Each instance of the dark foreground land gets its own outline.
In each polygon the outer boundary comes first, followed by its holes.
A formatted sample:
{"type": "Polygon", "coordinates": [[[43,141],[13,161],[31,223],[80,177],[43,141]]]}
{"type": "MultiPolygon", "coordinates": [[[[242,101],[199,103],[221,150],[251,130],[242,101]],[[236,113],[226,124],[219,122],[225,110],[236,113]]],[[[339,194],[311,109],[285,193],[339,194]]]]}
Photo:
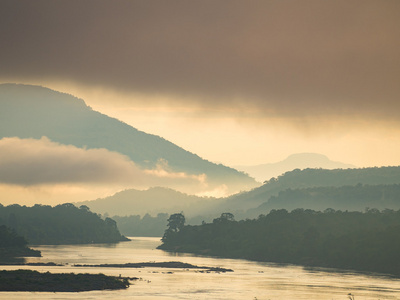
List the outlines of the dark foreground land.
{"type": "Polygon", "coordinates": [[[122,278],[111,276],[107,276],[103,274],[75,274],[71,273],[53,274],[49,272],[43,273],[30,270],[24,270],[6,271],[0,271],[0,291],[31,291],[54,292],[81,292],[81,291],[125,289],[129,287],[129,278],[122,278]]]}

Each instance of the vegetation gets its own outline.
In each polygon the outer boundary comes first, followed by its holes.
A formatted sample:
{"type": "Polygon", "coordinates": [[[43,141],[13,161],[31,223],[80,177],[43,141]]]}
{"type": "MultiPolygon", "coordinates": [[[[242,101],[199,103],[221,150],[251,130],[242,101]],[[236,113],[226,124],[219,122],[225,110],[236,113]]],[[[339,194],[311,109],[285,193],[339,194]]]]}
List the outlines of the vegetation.
{"type": "Polygon", "coordinates": [[[49,272],[44,273],[40,273],[36,271],[28,270],[24,270],[6,271],[0,271],[0,291],[36,291],[59,292],[76,292],[96,290],[117,289],[125,289],[129,287],[129,282],[127,278],[120,278],[112,276],[107,276],[103,274],[75,274],[71,273],[53,274],[49,272]]]}
{"type": "Polygon", "coordinates": [[[0,203],[0,224],[8,226],[18,234],[22,236],[31,244],[68,244],[91,243],[113,243],[126,240],[129,240],[120,234],[115,221],[109,218],[101,219],[99,215],[92,213],[85,205],[78,208],[71,204],[67,203],[53,207],[45,205],[36,205],[29,207],[17,205],[3,206],[0,203]]]}
{"type": "Polygon", "coordinates": [[[17,260],[15,258],[31,256],[37,257],[41,256],[40,251],[34,250],[27,247],[27,241],[22,237],[18,235],[14,231],[3,225],[0,225],[0,263],[6,263],[17,260]]]}
{"type": "MultiPolygon", "coordinates": [[[[166,224],[168,223],[169,214],[165,213],[160,213],[153,217],[146,213],[142,218],[140,215],[134,215],[122,217],[120,216],[114,216],[112,217],[117,223],[120,232],[126,236],[132,236],[155,237],[162,237],[164,233],[166,224]]],[[[212,221],[215,215],[204,215],[186,219],[187,223],[195,225],[197,224],[201,224],[204,220],[208,221],[212,221]]]]}
{"type": "Polygon", "coordinates": [[[225,211],[230,211],[235,214],[237,219],[255,218],[261,213],[267,213],[272,209],[284,208],[290,210],[300,207],[321,210],[328,208],[363,211],[367,207],[382,209],[400,209],[400,201],[398,197],[400,182],[400,167],[382,167],[380,168],[346,169],[337,169],[333,170],[317,169],[294,170],[268,181],[262,186],[249,191],[236,194],[227,198],[205,198],[188,195],[165,188],[151,188],[145,191],[129,190],[123,191],[109,197],[80,203],[89,206],[94,211],[98,213],[123,216],[134,215],[126,218],[122,217],[116,220],[120,229],[124,234],[135,235],[161,235],[165,228],[161,221],[149,216],[143,217],[146,213],[154,215],[161,213],[171,213],[182,210],[190,224],[200,224],[202,220],[211,221],[225,211]],[[147,226],[152,229],[147,231],[147,226]]]}
{"type": "Polygon", "coordinates": [[[400,209],[400,184],[386,185],[365,185],[359,184],[355,186],[329,187],[319,187],[299,189],[289,189],[279,192],[278,196],[273,196],[266,202],[253,211],[256,213],[266,213],[273,209],[283,208],[288,210],[292,210],[298,208],[305,208],[317,210],[324,210],[328,208],[343,210],[353,210],[362,211],[369,207],[370,208],[384,209],[388,208],[393,209],[400,209]]]}
{"type": "Polygon", "coordinates": [[[167,229],[166,229],[164,234],[162,240],[165,244],[170,242],[174,243],[174,240],[178,237],[179,240],[178,234],[184,227],[186,221],[184,215],[181,213],[177,213],[170,216],[167,221],[168,221],[167,229]]]}
{"type": "Polygon", "coordinates": [[[400,276],[400,211],[386,210],[381,212],[375,209],[370,209],[363,213],[359,212],[337,211],[331,209],[321,212],[311,210],[297,209],[290,212],[282,210],[273,210],[267,215],[261,215],[256,219],[250,220],[234,221],[232,214],[224,214],[217,218],[213,222],[195,226],[186,225],[175,231],[168,227],[162,240],[163,244],[158,248],[172,251],[193,253],[280,263],[288,263],[312,266],[329,267],[386,273],[400,276]]]}

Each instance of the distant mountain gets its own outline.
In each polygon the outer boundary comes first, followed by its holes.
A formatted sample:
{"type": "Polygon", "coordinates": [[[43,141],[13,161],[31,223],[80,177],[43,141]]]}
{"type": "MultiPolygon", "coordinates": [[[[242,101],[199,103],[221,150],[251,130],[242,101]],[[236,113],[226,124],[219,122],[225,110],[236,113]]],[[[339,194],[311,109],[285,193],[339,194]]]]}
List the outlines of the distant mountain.
{"type": "MultiPolygon", "coordinates": [[[[245,212],[249,210],[252,217],[264,212],[269,206],[268,202],[272,197],[276,197],[281,193],[288,190],[310,189],[320,187],[338,187],[363,185],[367,186],[390,185],[400,184],[400,167],[381,167],[379,168],[344,169],[327,170],[323,169],[316,169],[294,170],[272,179],[261,186],[248,191],[238,193],[226,198],[208,198],[189,195],[170,189],[157,187],[142,191],[132,189],[120,192],[112,196],[95,200],[76,203],[76,205],[87,205],[93,212],[104,214],[125,216],[130,215],[143,215],[147,213],[154,215],[160,213],[174,213],[182,211],[191,218],[200,215],[204,217],[212,215],[217,216],[224,212],[232,212],[239,218],[248,216],[245,212]],[[258,212],[257,208],[263,203],[263,209],[258,212]]],[[[274,199],[272,208],[276,208],[280,205],[274,199]]],[[[368,193],[368,189],[364,188],[362,193],[368,193]]],[[[296,202],[294,197],[292,204],[296,206],[296,202]]],[[[350,190],[344,188],[343,193],[350,190]]],[[[374,206],[381,208],[383,204],[374,206]]],[[[316,205],[312,209],[319,209],[316,205]]],[[[346,198],[345,193],[341,197],[346,198]]],[[[325,190],[331,192],[330,188],[325,190]]]]}
{"type": "Polygon", "coordinates": [[[204,214],[206,214],[214,208],[222,200],[217,198],[201,197],[186,194],[167,188],[155,187],[143,191],[132,189],[126,190],[115,194],[111,196],[90,201],[86,201],[75,203],[77,206],[86,205],[94,212],[102,214],[106,213],[112,216],[116,215],[120,216],[139,215],[151,214],[155,215],[159,213],[174,213],[183,211],[187,217],[204,214]]]}
{"type": "Polygon", "coordinates": [[[270,179],[270,178],[278,176],[286,172],[296,169],[316,168],[329,169],[340,169],[355,168],[354,165],[347,164],[330,160],[327,156],[321,154],[313,153],[300,153],[291,155],[284,160],[276,163],[271,163],[258,165],[248,166],[236,166],[235,168],[239,170],[247,173],[258,181],[263,182],[270,179]]]}
{"type": "Polygon", "coordinates": [[[86,205],[94,212],[103,214],[107,213],[115,219],[123,234],[144,236],[149,235],[160,236],[164,232],[167,217],[164,213],[172,213],[183,212],[187,219],[187,223],[192,225],[199,224],[203,221],[210,222],[225,212],[232,212],[237,220],[257,217],[261,214],[266,214],[272,209],[284,208],[288,210],[299,208],[321,210],[329,208],[345,210],[356,210],[363,211],[367,208],[390,209],[400,209],[400,167],[382,167],[380,168],[346,169],[327,170],[323,169],[316,169],[294,170],[272,179],[262,186],[249,191],[236,194],[226,198],[203,198],[184,194],[170,189],[160,188],[153,188],[146,191],[127,190],[106,198],[76,203],[76,205],[86,205]],[[147,213],[151,214],[155,217],[142,216],[147,213]],[[116,217],[114,215],[129,217],[116,217]]]}
{"type": "Polygon", "coordinates": [[[44,136],[55,142],[87,149],[103,148],[126,155],[141,168],[154,169],[160,161],[165,163],[172,172],[183,172],[193,175],[205,174],[207,178],[207,184],[210,190],[222,185],[227,188],[228,194],[252,188],[258,185],[254,179],[243,173],[231,168],[205,160],[160,137],[142,132],[125,123],[95,111],[86,105],[84,101],[71,95],[54,91],[44,87],[15,84],[0,84],[0,139],[5,137],[33,138],[38,139],[44,136]]]}
{"type": "Polygon", "coordinates": [[[332,170],[320,169],[309,169],[301,170],[297,169],[283,174],[266,182],[264,185],[247,192],[238,193],[227,198],[225,202],[217,209],[220,211],[227,211],[239,213],[241,210],[244,217],[254,217],[263,212],[254,209],[263,203],[268,202],[272,196],[278,196],[280,192],[290,189],[300,189],[318,187],[329,187],[356,186],[357,184],[368,185],[385,185],[400,184],[400,166],[396,167],[365,168],[355,169],[336,169],[332,170]],[[243,213],[249,209],[253,209],[250,215],[243,213]]]}

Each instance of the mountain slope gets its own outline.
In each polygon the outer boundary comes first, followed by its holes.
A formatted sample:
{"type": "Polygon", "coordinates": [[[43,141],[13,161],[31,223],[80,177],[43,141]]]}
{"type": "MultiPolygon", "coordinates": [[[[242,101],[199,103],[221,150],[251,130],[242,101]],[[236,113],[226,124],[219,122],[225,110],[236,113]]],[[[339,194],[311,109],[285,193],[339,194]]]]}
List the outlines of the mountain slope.
{"type": "Polygon", "coordinates": [[[291,171],[295,169],[318,168],[327,169],[341,169],[354,168],[354,165],[347,164],[330,160],[327,156],[321,154],[313,153],[300,153],[291,155],[284,160],[276,163],[271,163],[258,165],[248,166],[236,166],[235,168],[241,171],[244,171],[257,180],[261,182],[268,180],[273,177],[278,176],[286,172],[291,171]]]}
{"type": "MultiPolygon", "coordinates": [[[[225,210],[230,209],[230,211],[241,210],[246,210],[257,207],[261,204],[268,201],[272,196],[277,196],[282,191],[289,189],[297,189],[317,187],[327,187],[354,186],[358,184],[371,185],[385,185],[400,184],[400,167],[378,167],[373,168],[349,169],[336,169],[332,170],[318,169],[309,169],[301,170],[297,169],[270,180],[263,185],[250,191],[237,194],[231,196],[226,199],[225,203],[221,206],[220,210],[225,210]]],[[[257,211],[254,209],[251,216],[258,216],[257,211]]]]}
{"type": "Polygon", "coordinates": [[[117,215],[121,216],[136,215],[143,215],[147,213],[155,215],[159,213],[174,213],[184,211],[185,215],[190,217],[199,214],[208,213],[217,203],[222,201],[221,199],[200,197],[192,195],[188,195],[168,188],[155,187],[143,191],[132,189],[122,191],[111,196],[90,201],[76,203],[77,206],[86,205],[94,212],[103,214],[107,212],[110,216],[117,215]]]}
{"type": "MultiPolygon", "coordinates": [[[[326,199],[322,206],[314,205],[310,207],[304,206],[304,208],[318,209],[323,206],[323,210],[329,207],[329,196],[338,186],[340,193],[340,199],[354,199],[359,195],[367,195],[380,190],[379,185],[400,185],[400,167],[381,167],[379,168],[345,169],[326,170],[322,169],[315,169],[295,170],[287,172],[276,179],[272,179],[261,186],[245,192],[238,193],[226,198],[205,198],[189,195],[165,188],[152,188],[145,191],[140,191],[132,189],[120,192],[112,196],[95,200],[76,203],[79,205],[87,205],[93,211],[102,214],[106,212],[112,215],[133,215],[149,213],[154,214],[167,212],[172,213],[184,211],[185,215],[191,217],[198,215],[212,215],[217,216],[224,212],[233,212],[237,218],[256,217],[261,213],[265,213],[268,209],[277,208],[293,208],[303,207],[305,199],[299,199],[306,193],[297,191],[307,190],[313,197],[319,195],[317,200],[310,199],[310,203],[315,203],[320,199],[326,199]],[[288,204],[278,201],[281,194],[286,196],[285,200],[288,204]],[[363,191],[352,195],[349,191],[359,191],[363,191]],[[326,191],[326,195],[322,196],[321,191],[326,191]],[[296,202],[297,196],[300,202],[296,202]],[[293,197],[286,197],[287,194],[293,197]],[[248,214],[243,213],[248,210],[248,214]]],[[[383,203],[377,203],[373,205],[374,200],[369,199],[368,202],[357,204],[362,210],[367,206],[377,208],[385,208],[383,203]]],[[[332,203],[332,208],[341,209],[342,207],[332,203]]],[[[396,208],[391,203],[387,208],[396,208]]],[[[351,204],[348,204],[347,208],[352,209],[351,204]]]]}
{"type": "Polygon", "coordinates": [[[127,155],[132,161],[143,168],[150,169],[154,168],[161,162],[167,168],[175,172],[184,172],[190,174],[206,174],[209,184],[214,187],[224,184],[228,187],[229,193],[250,188],[257,185],[254,179],[234,169],[225,166],[212,163],[193,154],[160,137],[142,132],[118,120],[92,110],[84,101],[73,96],[37,86],[13,84],[0,84],[0,137],[39,138],[46,136],[51,140],[63,144],[69,144],[82,148],[104,148],[127,155]]]}
{"type": "Polygon", "coordinates": [[[281,191],[277,196],[273,196],[267,201],[254,210],[256,215],[265,214],[274,209],[285,209],[289,211],[299,208],[323,211],[329,208],[337,210],[363,211],[369,208],[382,210],[389,209],[400,210],[400,184],[384,185],[365,185],[359,184],[354,186],[328,187],[318,187],[281,191]]]}

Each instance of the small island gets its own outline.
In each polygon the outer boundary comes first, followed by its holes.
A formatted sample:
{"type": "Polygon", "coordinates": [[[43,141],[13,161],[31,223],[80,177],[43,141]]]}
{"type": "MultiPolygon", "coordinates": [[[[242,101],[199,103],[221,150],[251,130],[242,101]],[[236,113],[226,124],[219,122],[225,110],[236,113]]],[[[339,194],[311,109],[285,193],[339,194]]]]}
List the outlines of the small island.
{"type": "Polygon", "coordinates": [[[199,266],[187,263],[176,261],[172,261],[168,262],[146,262],[136,263],[114,264],[105,264],[91,265],[83,264],[85,265],[77,264],[73,265],[76,267],[100,267],[105,268],[103,267],[120,268],[137,268],[154,267],[162,268],[185,269],[198,269],[203,270],[209,272],[219,272],[223,273],[228,272],[233,272],[233,270],[219,267],[215,267],[199,266]]]}
{"type": "Polygon", "coordinates": [[[132,278],[108,276],[101,274],[75,274],[71,273],[53,274],[49,272],[43,273],[31,270],[22,270],[6,271],[0,271],[0,291],[28,291],[32,292],[36,291],[43,292],[77,292],[97,290],[106,290],[125,289],[129,287],[129,280],[138,279],[136,278],[132,278]]]}

